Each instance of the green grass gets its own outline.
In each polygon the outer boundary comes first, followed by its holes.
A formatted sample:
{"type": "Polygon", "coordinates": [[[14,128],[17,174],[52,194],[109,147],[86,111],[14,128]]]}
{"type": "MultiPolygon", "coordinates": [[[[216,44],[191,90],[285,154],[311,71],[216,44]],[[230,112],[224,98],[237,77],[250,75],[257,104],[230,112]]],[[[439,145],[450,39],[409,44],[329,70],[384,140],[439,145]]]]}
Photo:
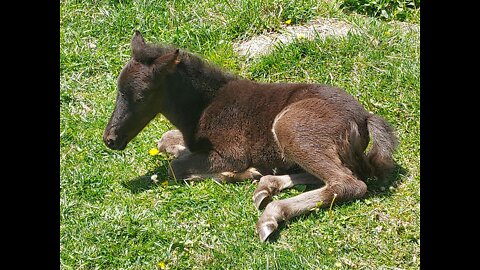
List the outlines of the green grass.
{"type": "MultiPolygon", "coordinates": [[[[417,269],[420,264],[420,125],[419,32],[402,30],[399,25],[353,13],[345,13],[339,8],[342,1],[213,1],[185,1],[61,1],[60,100],[60,186],[60,263],[62,269],[159,269],[161,261],[170,269],[417,269]],[[190,185],[170,183],[166,187],[148,180],[151,174],[158,173],[161,180],[166,180],[167,163],[159,158],[149,156],[148,151],[163,132],[173,128],[163,117],[156,118],[121,152],[108,150],[102,141],[102,133],[114,106],[117,75],[130,56],[129,43],[135,29],[140,29],[147,41],[172,43],[196,53],[232,72],[259,81],[319,82],[340,86],[357,98],[369,110],[385,117],[397,130],[401,143],[394,157],[405,170],[391,186],[383,190],[373,187],[366,198],[335,206],[331,211],[321,210],[299,217],[284,225],[275,242],[260,244],[254,226],[259,214],[250,199],[256,185],[249,182],[220,185],[210,179],[190,185]],[[233,43],[268,30],[279,29],[288,18],[298,25],[316,16],[340,18],[359,28],[358,32],[339,39],[299,40],[293,44],[279,47],[269,55],[247,62],[232,51],[233,43]]],[[[278,199],[300,194],[300,187],[280,194],[278,199]]],[[[418,22],[418,13],[412,21],[418,22]]]]}
{"type": "Polygon", "coordinates": [[[418,14],[420,5],[420,0],[345,0],[341,6],[343,8],[348,11],[354,11],[371,16],[377,17],[383,20],[415,21],[415,19],[417,23],[419,18],[418,14]]]}

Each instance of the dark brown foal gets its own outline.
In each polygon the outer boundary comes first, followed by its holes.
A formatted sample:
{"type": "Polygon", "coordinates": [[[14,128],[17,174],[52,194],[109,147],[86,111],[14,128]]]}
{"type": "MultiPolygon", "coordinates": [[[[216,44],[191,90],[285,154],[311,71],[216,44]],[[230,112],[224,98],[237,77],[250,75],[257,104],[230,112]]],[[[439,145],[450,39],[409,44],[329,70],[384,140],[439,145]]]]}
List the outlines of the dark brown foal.
{"type": "Polygon", "coordinates": [[[104,143],[111,149],[122,150],[157,114],[162,114],[179,130],[167,132],[158,143],[159,151],[171,153],[175,158],[171,163],[176,179],[194,179],[210,177],[220,181],[231,182],[261,178],[252,198],[258,209],[266,208],[255,226],[262,242],[278,228],[278,224],[318,206],[328,206],[333,202],[344,201],[362,197],[368,189],[363,181],[369,178],[383,178],[393,171],[394,165],[392,157],[397,141],[394,131],[384,119],[369,112],[355,99],[342,89],[328,85],[299,83],[261,83],[241,78],[223,71],[207,63],[197,56],[170,46],[147,44],[138,30],[131,41],[132,57],[124,67],[118,79],[118,90],[115,108],[103,134],[104,143]],[[297,184],[322,184],[322,187],[288,199],[273,201],[273,195],[297,184]],[[366,151],[370,140],[372,146],[366,151]]]}

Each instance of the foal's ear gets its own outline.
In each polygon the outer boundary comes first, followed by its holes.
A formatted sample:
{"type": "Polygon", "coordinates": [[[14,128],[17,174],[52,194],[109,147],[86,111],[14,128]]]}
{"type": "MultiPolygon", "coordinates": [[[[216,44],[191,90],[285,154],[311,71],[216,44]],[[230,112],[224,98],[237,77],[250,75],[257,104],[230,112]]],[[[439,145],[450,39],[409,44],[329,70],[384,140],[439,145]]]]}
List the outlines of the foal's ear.
{"type": "Polygon", "coordinates": [[[173,72],[178,64],[180,63],[180,61],[179,48],[174,51],[161,56],[154,60],[153,65],[153,71],[156,73],[164,71],[171,72],[173,72]]]}
{"type": "Polygon", "coordinates": [[[136,30],[134,35],[131,41],[131,45],[133,56],[135,57],[139,55],[145,47],[145,41],[143,37],[140,32],[141,31],[136,30]]]}

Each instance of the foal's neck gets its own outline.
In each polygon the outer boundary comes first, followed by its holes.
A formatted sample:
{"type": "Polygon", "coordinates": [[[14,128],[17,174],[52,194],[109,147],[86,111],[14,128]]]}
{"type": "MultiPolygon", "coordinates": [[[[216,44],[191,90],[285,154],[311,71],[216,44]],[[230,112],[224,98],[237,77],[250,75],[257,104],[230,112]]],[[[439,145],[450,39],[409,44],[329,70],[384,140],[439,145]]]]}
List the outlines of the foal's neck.
{"type": "Polygon", "coordinates": [[[180,63],[176,67],[176,71],[167,78],[166,89],[167,87],[167,95],[165,98],[164,111],[162,112],[168,120],[178,128],[182,132],[187,147],[192,151],[200,151],[205,147],[201,142],[197,142],[195,138],[196,131],[200,117],[203,111],[212,101],[222,87],[231,80],[238,78],[236,76],[226,73],[217,68],[206,63],[196,56],[187,53],[183,53],[180,63]]]}
{"type": "Polygon", "coordinates": [[[219,89],[229,81],[238,77],[231,74],[224,72],[220,69],[212,65],[207,63],[198,57],[188,53],[183,53],[181,62],[177,65],[177,75],[183,80],[189,82],[189,91],[197,93],[206,101],[211,101],[216,95],[219,89]]]}

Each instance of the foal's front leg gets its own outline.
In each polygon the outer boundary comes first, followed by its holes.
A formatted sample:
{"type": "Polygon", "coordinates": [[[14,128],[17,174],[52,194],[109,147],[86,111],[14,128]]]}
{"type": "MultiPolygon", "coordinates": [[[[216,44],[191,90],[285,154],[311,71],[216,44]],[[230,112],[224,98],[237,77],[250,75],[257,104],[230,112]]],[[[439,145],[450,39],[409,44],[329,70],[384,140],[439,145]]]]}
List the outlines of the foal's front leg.
{"type": "Polygon", "coordinates": [[[192,153],[187,149],[188,152],[184,152],[176,159],[172,160],[171,165],[173,172],[169,171],[169,175],[175,179],[190,180],[196,180],[208,178],[211,178],[218,182],[234,182],[243,181],[249,179],[259,179],[262,175],[256,169],[252,167],[240,172],[237,172],[233,170],[228,170],[220,172],[213,171],[208,155],[201,153],[192,153]]]}
{"type": "Polygon", "coordinates": [[[252,167],[240,172],[234,171],[212,172],[208,169],[211,167],[206,155],[196,154],[192,154],[185,146],[182,133],[178,130],[172,130],[165,132],[157,144],[158,150],[163,153],[167,153],[173,156],[175,160],[171,162],[174,173],[169,171],[170,177],[174,177],[180,179],[185,179],[192,180],[197,179],[212,178],[219,182],[234,182],[243,181],[247,179],[260,179],[261,173],[252,167]]]}
{"type": "Polygon", "coordinates": [[[175,158],[177,158],[182,155],[190,153],[190,152],[185,146],[185,142],[184,142],[182,133],[178,130],[171,130],[164,133],[161,138],[157,143],[157,147],[160,153],[166,153],[171,155],[175,158]]]}

